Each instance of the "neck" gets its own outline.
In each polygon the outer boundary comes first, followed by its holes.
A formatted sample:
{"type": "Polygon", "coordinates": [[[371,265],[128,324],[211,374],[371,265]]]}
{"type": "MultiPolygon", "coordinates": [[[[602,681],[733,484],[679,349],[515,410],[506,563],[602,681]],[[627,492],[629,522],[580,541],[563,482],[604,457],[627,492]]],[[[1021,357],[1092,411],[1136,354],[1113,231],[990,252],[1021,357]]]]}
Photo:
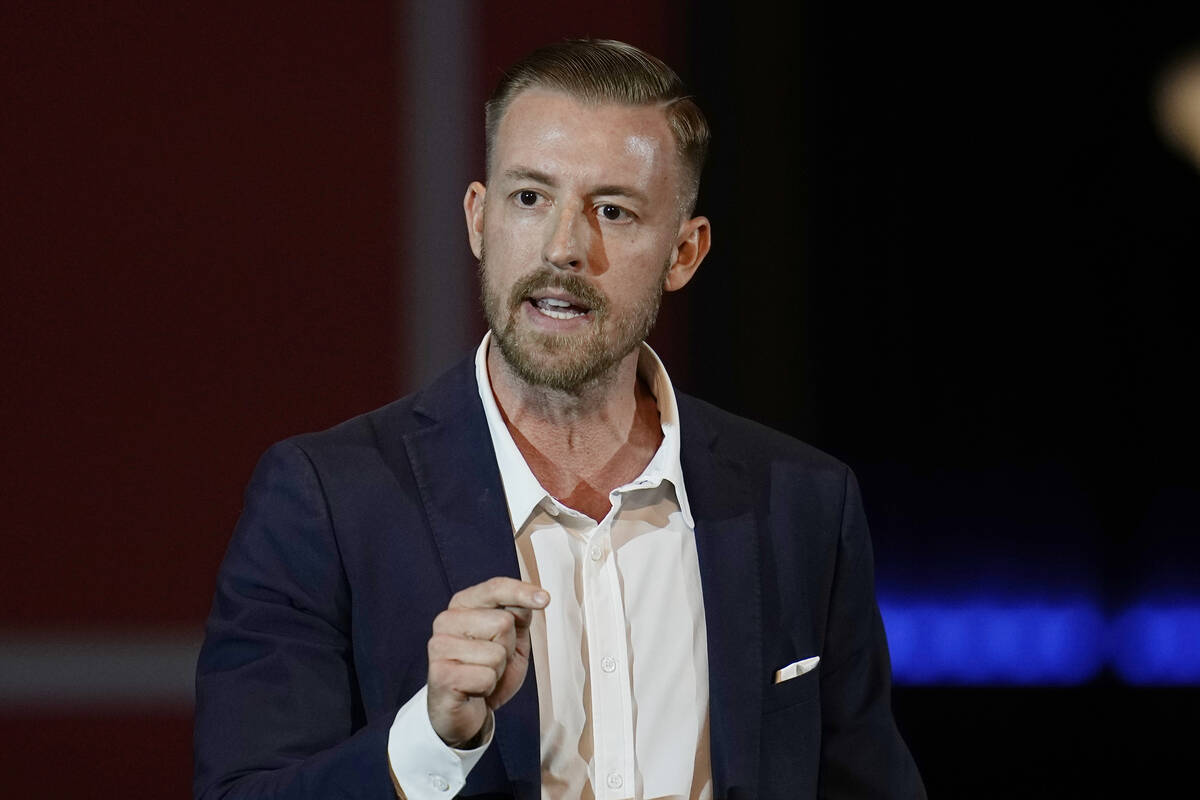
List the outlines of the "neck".
{"type": "Polygon", "coordinates": [[[661,443],[662,433],[655,397],[637,375],[638,352],[637,348],[614,366],[612,371],[577,391],[566,392],[528,384],[514,372],[494,345],[488,349],[487,362],[491,386],[502,416],[520,452],[543,487],[561,502],[598,520],[604,516],[610,507],[608,497],[611,490],[636,478],[644,470],[661,443]]]}

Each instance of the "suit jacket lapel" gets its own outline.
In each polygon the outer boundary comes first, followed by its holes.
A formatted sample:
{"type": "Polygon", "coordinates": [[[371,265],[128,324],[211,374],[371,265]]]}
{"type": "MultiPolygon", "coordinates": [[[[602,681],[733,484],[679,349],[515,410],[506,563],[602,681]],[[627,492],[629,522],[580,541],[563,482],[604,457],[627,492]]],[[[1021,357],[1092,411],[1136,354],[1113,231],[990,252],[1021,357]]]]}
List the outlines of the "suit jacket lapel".
{"type": "MultiPolygon", "coordinates": [[[[404,437],[408,457],[452,593],[497,576],[521,577],[506,501],[474,375],[473,361],[466,361],[423,392],[414,409],[429,419],[432,424],[404,437]]],[[[536,684],[531,664],[529,676],[514,698],[496,712],[495,742],[518,797],[534,800],[540,796],[540,734],[536,684]]]]}
{"type": "Polygon", "coordinates": [[[717,435],[705,418],[697,400],[679,394],[682,466],[696,529],[695,533],[704,598],[709,660],[710,742],[715,797],[756,796],[758,780],[759,742],[762,701],[762,630],[757,532],[746,477],[740,464],[723,458],[717,450],[717,435]]]}
{"type": "MultiPolygon", "coordinates": [[[[716,432],[708,423],[699,402],[680,393],[681,461],[694,520],[705,607],[709,659],[710,743],[715,797],[757,792],[760,719],[762,703],[762,631],[757,534],[747,481],[741,465],[718,454],[716,432]]],[[[423,392],[413,409],[431,424],[404,437],[404,445],[452,593],[497,575],[520,576],[503,489],[474,376],[473,362],[466,361],[423,392]]],[[[536,684],[531,665],[531,676],[513,699],[496,713],[496,744],[517,796],[529,800],[540,798],[540,735],[536,684]]]]}

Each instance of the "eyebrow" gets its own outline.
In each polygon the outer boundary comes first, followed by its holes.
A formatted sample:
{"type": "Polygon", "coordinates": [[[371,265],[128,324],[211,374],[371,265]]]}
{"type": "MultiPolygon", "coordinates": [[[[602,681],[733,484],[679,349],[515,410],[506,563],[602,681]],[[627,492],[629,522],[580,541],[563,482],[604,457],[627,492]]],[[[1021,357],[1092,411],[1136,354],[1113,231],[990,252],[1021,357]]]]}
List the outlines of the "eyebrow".
{"type": "Polygon", "coordinates": [[[646,196],[640,192],[630,187],[618,185],[606,185],[595,188],[591,193],[593,195],[627,197],[642,203],[647,202],[646,196]]]}
{"type": "Polygon", "coordinates": [[[553,178],[549,174],[530,168],[519,167],[506,170],[504,174],[506,179],[514,181],[530,181],[552,187],[557,185],[553,178]]]}
{"type": "MultiPolygon", "coordinates": [[[[526,181],[537,183],[553,188],[558,186],[557,181],[549,174],[535,169],[523,167],[515,167],[505,171],[504,175],[506,179],[517,182],[526,181]]],[[[627,197],[640,202],[646,202],[647,198],[643,193],[631,187],[615,184],[608,184],[596,187],[589,192],[590,195],[627,197]]]]}

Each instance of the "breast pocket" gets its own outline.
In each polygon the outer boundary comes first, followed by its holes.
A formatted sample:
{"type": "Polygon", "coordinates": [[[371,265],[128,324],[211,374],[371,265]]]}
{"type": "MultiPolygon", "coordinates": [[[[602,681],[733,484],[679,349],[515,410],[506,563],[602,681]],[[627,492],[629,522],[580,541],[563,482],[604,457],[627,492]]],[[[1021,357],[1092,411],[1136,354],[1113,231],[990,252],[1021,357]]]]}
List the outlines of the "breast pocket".
{"type": "Polygon", "coordinates": [[[803,703],[809,702],[817,698],[819,693],[819,667],[815,667],[805,672],[773,683],[767,687],[764,696],[764,712],[769,713],[803,703]]]}

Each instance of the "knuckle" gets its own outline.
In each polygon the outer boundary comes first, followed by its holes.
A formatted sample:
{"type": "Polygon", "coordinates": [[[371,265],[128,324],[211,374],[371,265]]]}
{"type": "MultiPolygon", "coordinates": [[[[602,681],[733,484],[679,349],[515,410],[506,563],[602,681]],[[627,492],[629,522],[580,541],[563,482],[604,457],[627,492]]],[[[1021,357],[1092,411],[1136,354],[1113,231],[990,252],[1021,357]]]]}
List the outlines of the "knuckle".
{"type": "Polygon", "coordinates": [[[503,671],[498,671],[487,665],[481,665],[479,675],[480,687],[485,694],[490,694],[495,688],[499,681],[503,671]]]}
{"type": "Polygon", "coordinates": [[[427,644],[427,651],[431,658],[435,658],[440,656],[445,652],[447,643],[444,635],[438,634],[434,634],[429,640],[427,644]]]}
{"type": "Polygon", "coordinates": [[[489,639],[493,639],[505,637],[509,631],[515,630],[514,620],[511,614],[506,611],[500,610],[496,610],[488,615],[487,622],[487,634],[489,639]]]}
{"type": "Polygon", "coordinates": [[[432,690],[449,684],[449,672],[447,663],[439,661],[431,661],[429,665],[428,676],[428,682],[432,690]]]}

